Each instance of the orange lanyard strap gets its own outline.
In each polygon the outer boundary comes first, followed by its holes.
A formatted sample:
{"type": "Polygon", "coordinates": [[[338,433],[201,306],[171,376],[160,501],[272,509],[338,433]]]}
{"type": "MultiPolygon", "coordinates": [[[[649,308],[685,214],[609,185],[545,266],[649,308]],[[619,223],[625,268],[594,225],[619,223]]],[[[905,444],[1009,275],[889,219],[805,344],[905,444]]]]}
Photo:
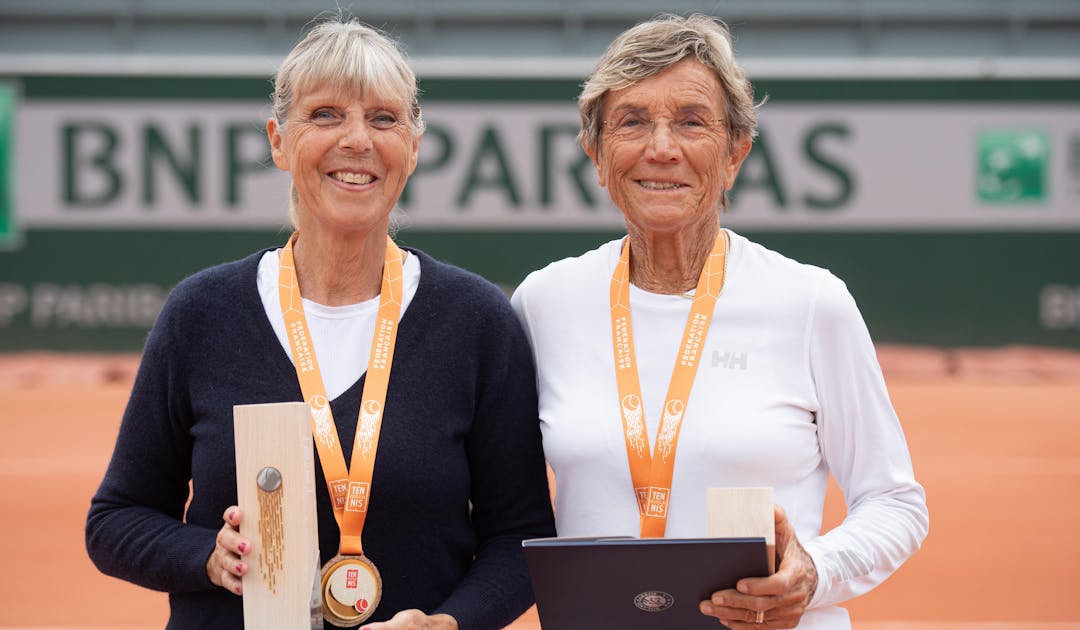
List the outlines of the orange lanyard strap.
{"type": "Polygon", "coordinates": [[[682,421],[700,360],[703,345],[724,280],[727,249],[727,234],[721,229],[712,251],[699,278],[665,401],[655,446],[651,457],[635,354],[631,319],[629,269],[630,239],[624,242],[620,258],[612,277],[610,289],[611,318],[615,367],[620,409],[632,480],[639,507],[641,537],[663,537],[666,526],[676,450],[682,421]]]}
{"type": "Polygon", "coordinates": [[[403,286],[402,252],[388,236],[383,268],[379,307],[358,417],[350,465],[346,468],[343,450],[337,448],[336,426],[314,350],[304,311],[293,259],[294,234],[283,248],[280,259],[279,296],[295,367],[304,399],[311,407],[313,434],[341,534],[340,551],[341,555],[363,555],[361,537],[370,498],[373,472],[402,302],[403,286]]]}

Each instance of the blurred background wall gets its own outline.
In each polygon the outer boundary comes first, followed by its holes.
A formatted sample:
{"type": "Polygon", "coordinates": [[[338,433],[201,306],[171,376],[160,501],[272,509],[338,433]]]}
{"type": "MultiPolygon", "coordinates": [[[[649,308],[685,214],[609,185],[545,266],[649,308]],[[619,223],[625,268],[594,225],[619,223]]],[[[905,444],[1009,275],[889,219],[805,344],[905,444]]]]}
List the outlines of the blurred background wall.
{"type": "Polygon", "coordinates": [[[172,284],[201,268],[283,243],[287,235],[287,178],[270,164],[263,128],[274,69],[313,17],[339,7],[401,39],[419,76],[427,128],[418,168],[401,203],[398,240],[480,273],[510,290],[530,271],[554,259],[582,252],[621,233],[621,220],[574,140],[578,125],[575,96],[594,62],[618,31],[660,12],[706,12],[730,23],[738,53],[762,98],[761,135],[745,165],[724,224],[798,260],[828,267],[849,284],[878,342],[947,346],[1035,345],[1080,348],[1080,0],[767,0],[715,2],[645,2],[638,0],[404,0],[372,2],[293,0],[0,0],[0,349],[137,350],[172,284]]]}

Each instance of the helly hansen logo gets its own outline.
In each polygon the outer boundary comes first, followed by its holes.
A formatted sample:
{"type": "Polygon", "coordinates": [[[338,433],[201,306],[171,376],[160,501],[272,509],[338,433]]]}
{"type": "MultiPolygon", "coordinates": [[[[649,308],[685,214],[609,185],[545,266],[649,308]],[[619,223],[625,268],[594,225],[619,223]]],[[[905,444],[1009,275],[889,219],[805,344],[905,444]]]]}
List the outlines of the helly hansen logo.
{"type": "Polygon", "coordinates": [[[744,371],[748,370],[748,354],[745,352],[735,352],[714,350],[712,353],[712,368],[721,367],[729,369],[736,369],[744,371]]]}

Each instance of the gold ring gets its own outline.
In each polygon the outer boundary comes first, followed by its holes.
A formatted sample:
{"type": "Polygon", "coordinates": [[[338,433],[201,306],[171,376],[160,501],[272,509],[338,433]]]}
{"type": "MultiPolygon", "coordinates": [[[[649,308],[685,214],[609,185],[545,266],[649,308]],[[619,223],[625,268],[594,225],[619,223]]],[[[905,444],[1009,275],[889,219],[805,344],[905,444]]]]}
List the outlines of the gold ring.
{"type": "Polygon", "coordinates": [[[754,624],[760,624],[764,622],[764,611],[756,611],[754,619],[754,624]]]}

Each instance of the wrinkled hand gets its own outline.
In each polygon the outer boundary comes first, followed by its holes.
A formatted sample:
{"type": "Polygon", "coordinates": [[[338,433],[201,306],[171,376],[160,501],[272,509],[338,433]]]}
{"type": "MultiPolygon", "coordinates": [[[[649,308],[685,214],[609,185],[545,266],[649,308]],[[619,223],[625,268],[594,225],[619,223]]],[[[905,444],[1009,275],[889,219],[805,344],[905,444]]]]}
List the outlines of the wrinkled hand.
{"type": "Polygon", "coordinates": [[[805,611],[817,588],[818,574],[812,559],[799,542],[793,527],[781,507],[774,505],[775,540],[779,566],[777,572],[766,578],[746,578],[739,581],[736,588],[715,592],[709,600],[701,602],[700,609],[703,614],[714,616],[733,630],[760,630],[796,627],[805,611]],[[763,611],[763,619],[760,623],[755,621],[758,611],[763,611]]]}
{"type": "Polygon", "coordinates": [[[239,525],[243,516],[238,506],[232,506],[223,513],[224,524],[218,533],[214,550],[207,561],[206,570],[211,582],[237,595],[242,595],[242,576],[248,571],[248,566],[242,557],[251,551],[251,543],[239,535],[239,525]]]}
{"type": "Polygon", "coordinates": [[[379,622],[361,626],[361,630],[458,630],[458,623],[452,616],[445,614],[439,614],[430,616],[417,609],[402,610],[389,620],[384,622],[379,622]]]}

